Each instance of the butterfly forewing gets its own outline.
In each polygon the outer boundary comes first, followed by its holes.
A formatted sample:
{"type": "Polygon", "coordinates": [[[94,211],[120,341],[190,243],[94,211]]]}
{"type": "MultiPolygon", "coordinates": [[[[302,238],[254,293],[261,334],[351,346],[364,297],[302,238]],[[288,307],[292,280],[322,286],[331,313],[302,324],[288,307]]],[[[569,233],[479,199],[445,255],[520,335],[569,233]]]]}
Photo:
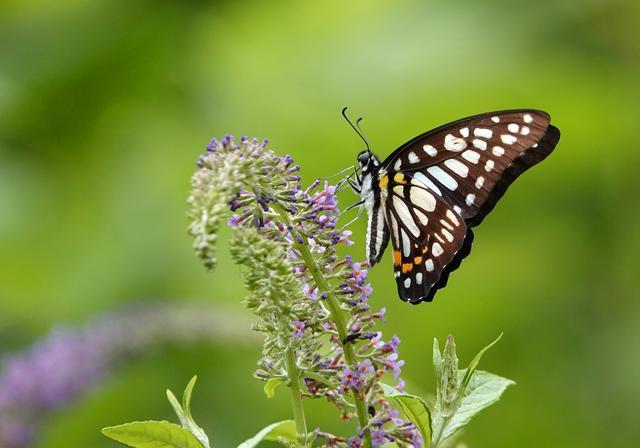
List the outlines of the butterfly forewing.
{"type": "Polygon", "coordinates": [[[432,299],[437,289],[445,285],[450,272],[455,269],[469,252],[472,238],[470,227],[477,225],[492,208],[516,177],[528,168],[546,157],[554,148],[559,138],[559,131],[549,124],[549,114],[533,110],[517,110],[484,114],[453,122],[419,136],[399,148],[383,162],[380,174],[380,186],[386,197],[383,201],[387,222],[394,248],[394,266],[401,298],[415,302],[432,299]]]}

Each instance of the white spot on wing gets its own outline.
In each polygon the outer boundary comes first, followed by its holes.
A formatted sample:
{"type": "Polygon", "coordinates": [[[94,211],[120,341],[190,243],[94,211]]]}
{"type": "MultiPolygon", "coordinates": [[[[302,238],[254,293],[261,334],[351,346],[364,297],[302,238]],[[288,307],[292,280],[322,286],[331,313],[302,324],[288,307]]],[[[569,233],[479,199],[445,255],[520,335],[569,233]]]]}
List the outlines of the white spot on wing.
{"type": "Polygon", "coordinates": [[[410,163],[414,164],[420,161],[419,157],[414,153],[416,152],[410,151],[407,156],[410,163]]]}
{"type": "Polygon", "coordinates": [[[500,136],[503,143],[511,145],[517,141],[517,139],[515,136],[507,134],[504,134],[500,136]]]}
{"type": "Polygon", "coordinates": [[[478,149],[483,150],[483,151],[487,149],[487,142],[483,140],[478,139],[474,139],[472,142],[473,146],[478,149]]]}
{"type": "Polygon", "coordinates": [[[493,123],[498,123],[500,122],[500,118],[497,116],[493,116],[492,118],[491,116],[491,121],[495,122],[493,123]]]}
{"type": "Polygon", "coordinates": [[[432,251],[433,255],[437,257],[438,256],[445,252],[444,251],[442,247],[439,243],[434,243],[432,246],[432,251]]]}
{"type": "Polygon", "coordinates": [[[525,135],[525,136],[529,134],[530,132],[530,128],[527,126],[522,126],[521,131],[521,135],[525,135]]]}
{"type": "Polygon", "coordinates": [[[472,150],[465,150],[461,155],[464,159],[472,163],[477,164],[479,160],[480,156],[480,154],[472,150]]]}
{"type": "Polygon", "coordinates": [[[440,223],[449,230],[453,230],[455,228],[446,220],[441,218],[440,223]]]}
{"type": "Polygon", "coordinates": [[[449,242],[453,242],[454,238],[452,234],[446,229],[442,229],[441,232],[449,242]]]}
{"type": "Polygon", "coordinates": [[[409,210],[407,206],[404,201],[397,196],[393,195],[393,205],[396,212],[402,225],[406,228],[416,237],[420,236],[420,231],[415,223],[409,210]]]}
{"type": "Polygon", "coordinates": [[[469,136],[469,128],[467,127],[460,129],[460,134],[465,138],[469,136]]]}
{"type": "Polygon", "coordinates": [[[439,188],[426,176],[421,172],[417,172],[413,175],[412,184],[414,179],[434,192],[440,196],[442,196],[442,194],[439,188]]]}
{"type": "Polygon", "coordinates": [[[456,159],[448,159],[443,163],[456,174],[462,178],[466,178],[470,169],[463,163],[456,159]]]}
{"type": "Polygon", "coordinates": [[[453,192],[458,186],[458,185],[455,179],[439,167],[437,166],[432,166],[426,169],[434,178],[444,186],[453,192]]]}
{"type": "Polygon", "coordinates": [[[503,155],[504,155],[505,151],[504,148],[503,148],[499,146],[494,146],[492,150],[492,152],[495,156],[499,157],[503,155]]]}
{"type": "Polygon", "coordinates": [[[459,215],[461,215],[462,209],[458,206],[456,205],[453,207],[455,212],[459,215]]]}
{"type": "Polygon", "coordinates": [[[414,212],[420,221],[422,225],[427,225],[428,221],[428,217],[423,213],[420,210],[414,209],[414,212]]]}
{"type": "Polygon", "coordinates": [[[418,274],[417,272],[415,279],[416,277],[416,283],[419,285],[421,285],[423,280],[423,275],[420,271],[418,274]]]}
{"type": "Polygon", "coordinates": [[[410,288],[411,284],[411,277],[410,279],[409,277],[404,280],[404,287],[406,288],[410,288]]]}
{"type": "Polygon", "coordinates": [[[428,272],[432,272],[434,269],[434,264],[432,259],[427,259],[427,261],[425,263],[425,267],[428,272]]]}
{"type": "Polygon", "coordinates": [[[423,144],[423,149],[429,156],[434,157],[439,152],[431,145],[425,144],[424,146],[423,144]]]}
{"type": "Polygon", "coordinates": [[[478,128],[474,129],[474,135],[478,137],[482,137],[488,139],[492,137],[493,133],[494,132],[490,129],[484,128],[478,128]]]}
{"type": "Polygon", "coordinates": [[[468,206],[471,206],[473,203],[474,205],[475,198],[475,194],[468,194],[465,201],[468,206]]]}
{"type": "Polygon", "coordinates": [[[507,127],[508,131],[512,133],[518,133],[519,129],[519,125],[515,123],[510,123],[507,127]]]}
{"type": "Polygon", "coordinates": [[[458,152],[463,150],[467,147],[467,143],[464,139],[456,137],[451,134],[446,134],[444,144],[445,149],[450,150],[448,151],[458,152]]]}
{"type": "Polygon", "coordinates": [[[451,210],[447,210],[446,215],[449,220],[451,220],[454,225],[458,226],[460,223],[456,216],[451,210]]]}
{"type": "Polygon", "coordinates": [[[399,233],[399,229],[397,221],[394,215],[393,214],[389,214],[390,217],[392,230],[395,238],[395,241],[399,241],[400,238],[399,233]]]}
{"type": "Polygon", "coordinates": [[[401,167],[402,160],[399,157],[394,164],[394,169],[395,171],[399,171],[401,167]]]}
{"type": "Polygon", "coordinates": [[[490,172],[494,168],[494,164],[495,165],[493,160],[488,160],[485,165],[485,171],[490,172]]]}
{"type": "Polygon", "coordinates": [[[411,254],[411,245],[410,240],[404,229],[400,229],[401,236],[402,242],[402,251],[405,258],[409,258],[411,254]]]}
{"type": "Polygon", "coordinates": [[[529,114],[525,114],[523,117],[523,119],[525,123],[529,123],[533,122],[533,119],[531,115],[529,114]]]}
{"type": "Polygon", "coordinates": [[[475,186],[475,187],[479,189],[483,187],[485,180],[486,179],[482,176],[480,176],[476,179],[475,186]]]}
{"type": "Polygon", "coordinates": [[[436,206],[436,200],[434,196],[423,188],[415,187],[410,188],[410,197],[411,203],[424,209],[429,212],[434,211],[436,206]]]}

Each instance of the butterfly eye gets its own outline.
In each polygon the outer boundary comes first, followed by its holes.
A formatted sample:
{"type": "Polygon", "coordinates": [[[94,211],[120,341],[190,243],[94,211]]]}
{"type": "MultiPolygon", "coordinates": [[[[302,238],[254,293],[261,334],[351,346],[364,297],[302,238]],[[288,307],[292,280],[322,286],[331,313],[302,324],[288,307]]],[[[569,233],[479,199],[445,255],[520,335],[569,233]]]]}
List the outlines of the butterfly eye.
{"type": "Polygon", "coordinates": [[[368,164],[370,159],[370,155],[368,151],[362,151],[358,156],[358,161],[361,167],[366,167],[368,164]]]}

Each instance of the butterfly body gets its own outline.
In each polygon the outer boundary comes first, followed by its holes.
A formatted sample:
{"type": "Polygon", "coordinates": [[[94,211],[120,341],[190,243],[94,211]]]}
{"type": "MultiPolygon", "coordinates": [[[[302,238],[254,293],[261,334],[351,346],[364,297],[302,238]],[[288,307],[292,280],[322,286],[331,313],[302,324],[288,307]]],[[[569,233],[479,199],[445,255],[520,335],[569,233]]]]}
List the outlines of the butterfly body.
{"type": "Polygon", "coordinates": [[[456,121],[419,135],[397,149],[382,162],[368,150],[358,154],[359,171],[354,189],[359,193],[368,218],[366,244],[367,260],[374,266],[381,258],[390,239],[393,246],[394,273],[401,299],[413,303],[432,300],[437,290],[445,286],[449,275],[470,252],[473,235],[471,228],[479,224],[492,209],[511,183],[525,170],[544,159],[554,148],[560,138],[559,130],[549,124],[549,114],[535,110],[511,110],[482,114],[456,121]]]}

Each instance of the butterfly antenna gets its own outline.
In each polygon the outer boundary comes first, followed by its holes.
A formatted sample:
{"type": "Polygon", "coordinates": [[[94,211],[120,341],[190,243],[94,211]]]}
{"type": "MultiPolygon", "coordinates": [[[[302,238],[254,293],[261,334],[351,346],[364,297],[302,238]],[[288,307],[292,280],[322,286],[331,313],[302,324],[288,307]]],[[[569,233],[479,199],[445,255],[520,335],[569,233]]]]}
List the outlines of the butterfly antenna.
{"type": "MultiPolygon", "coordinates": [[[[346,113],[348,107],[344,107],[342,110],[342,114],[345,119],[349,124],[365,143],[367,148],[367,151],[370,152],[370,147],[368,142],[359,128],[354,125],[347,116],[346,113]]],[[[362,118],[358,118],[357,123],[362,120],[362,118]]]]}
{"type": "Polygon", "coordinates": [[[364,133],[361,128],[360,125],[360,123],[363,119],[363,117],[359,117],[356,122],[356,126],[359,132],[359,134],[365,142],[367,149],[368,152],[371,152],[370,147],[370,146],[367,139],[365,138],[364,133]]]}

